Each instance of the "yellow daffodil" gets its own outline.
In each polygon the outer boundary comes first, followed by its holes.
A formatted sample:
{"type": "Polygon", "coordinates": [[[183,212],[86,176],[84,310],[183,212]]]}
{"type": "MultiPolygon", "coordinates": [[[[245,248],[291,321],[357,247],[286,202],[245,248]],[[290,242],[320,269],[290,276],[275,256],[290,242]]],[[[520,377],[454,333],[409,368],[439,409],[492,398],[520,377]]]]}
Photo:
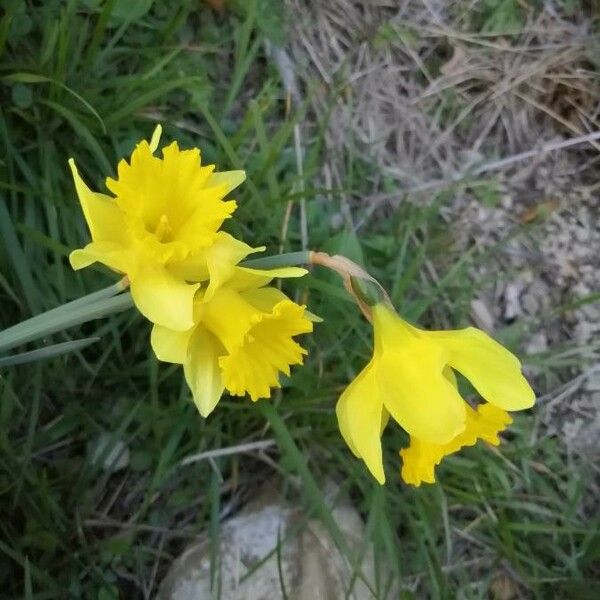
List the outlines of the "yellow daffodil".
{"type": "Polygon", "coordinates": [[[384,483],[385,478],[382,459],[381,434],[390,416],[409,433],[413,442],[404,456],[409,456],[408,465],[403,472],[409,482],[431,479],[434,475],[418,465],[419,461],[431,463],[432,457],[436,459],[464,445],[472,444],[479,437],[490,439],[490,417],[506,424],[508,417],[505,412],[491,414],[497,409],[514,411],[531,407],[535,399],[533,391],[521,373],[520,362],[514,355],[483,332],[471,327],[461,330],[428,332],[412,326],[403,320],[386,303],[380,302],[371,307],[374,332],[374,349],[372,359],[340,397],[336,410],[341,433],[353,453],[363,460],[378,482],[384,483]],[[454,382],[454,370],[464,375],[491,407],[482,407],[475,413],[461,397],[454,382]]]}
{"type": "Polygon", "coordinates": [[[292,267],[262,271],[233,266],[234,271],[227,282],[210,294],[210,286],[199,291],[194,301],[194,326],[186,331],[177,331],[157,325],[152,328],[151,344],[159,360],[183,364],[185,377],[200,413],[206,417],[213,411],[225,388],[231,395],[242,396],[248,393],[253,401],[270,396],[271,388],[280,387],[279,372],[290,375],[290,365],[302,364],[305,350],[294,340],[294,336],[312,331],[312,323],[303,307],[293,302],[277,289],[265,285],[274,277],[297,277],[305,274],[306,270],[292,267]]]}
{"type": "Polygon", "coordinates": [[[106,184],[114,197],[90,190],[80,176],[73,160],[69,160],[76,189],[92,238],[88,245],[71,253],[70,258],[73,268],[81,269],[95,262],[99,262],[128,277],[134,302],[138,308],[150,321],[180,331],[193,327],[193,299],[201,280],[218,271],[225,255],[238,255],[241,247],[247,253],[253,250],[245,245],[239,246],[232,237],[216,233],[223,222],[236,209],[236,202],[222,199],[246,179],[244,171],[214,172],[214,165],[201,165],[199,149],[181,150],[175,141],[162,150],[162,158],[154,156],[162,130],[158,125],[150,143],[143,139],[133,152],[129,163],[123,160],[118,164],[118,179],[107,178],[106,184]]]}

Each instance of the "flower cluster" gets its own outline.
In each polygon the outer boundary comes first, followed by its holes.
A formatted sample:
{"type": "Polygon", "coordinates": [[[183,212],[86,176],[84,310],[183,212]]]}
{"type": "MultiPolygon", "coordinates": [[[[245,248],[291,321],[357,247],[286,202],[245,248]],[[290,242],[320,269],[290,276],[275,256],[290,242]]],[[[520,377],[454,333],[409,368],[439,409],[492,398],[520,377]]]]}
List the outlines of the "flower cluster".
{"type": "MultiPolygon", "coordinates": [[[[216,172],[213,165],[202,165],[199,149],[181,150],[175,141],[162,149],[162,158],[155,156],[162,131],[158,126],[150,142],[140,141],[128,161],[120,161],[117,179],[107,178],[106,185],[114,196],[94,192],[84,184],[72,159],[70,163],[76,188],[93,241],[83,248],[71,252],[72,267],[79,270],[97,261],[126,276],[135,306],[152,323],[151,346],[160,360],[181,365],[199,412],[206,417],[213,411],[224,391],[236,396],[249,395],[252,400],[269,397],[273,388],[279,387],[280,373],[290,374],[290,366],[302,364],[306,352],[293,338],[313,330],[312,315],[270,284],[274,278],[295,278],[307,273],[303,268],[288,266],[266,270],[244,267],[244,259],[265,247],[253,248],[220,229],[236,209],[236,201],[224,199],[246,178],[243,171],[216,172]]],[[[451,331],[424,331],[409,324],[395,313],[381,287],[360,267],[343,257],[311,252],[311,261],[339,272],[362,310],[374,325],[374,346],[372,359],[339,398],[336,411],[341,434],[352,452],[361,459],[378,482],[385,483],[381,436],[391,416],[410,436],[410,446],[401,450],[403,481],[416,486],[435,481],[435,468],[444,457],[481,440],[497,446],[499,433],[513,420],[507,412],[531,408],[536,397],[522,374],[519,359],[483,332],[474,328],[451,331]],[[459,393],[455,372],[468,379],[485,401],[473,408],[459,393]],[[378,292],[371,296],[352,291],[353,277],[370,285],[378,292]]]]}
{"type": "Polygon", "coordinates": [[[312,324],[304,307],[293,302],[277,289],[268,285],[274,277],[301,277],[306,271],[298,267],[264,270],[246,268],[238,264],[250,254],[265,249],[251,247],[221,230],[222,223],[236,210],[236,201],[223,199],[246,178],[243,171],[215,172],[215,165],[202,165],[199,149],[181,150],[175,141],[162,149],[162,159],[155,155],[162,131],[158,125],[150,142],[143,140],[136,147],[129,161],[119,162],[117,179],[107,178],[106,185],[114,197],[89,190],[80,176],[73,159],[70,163],[76,189],[93,240],[84,248],[73,251],[70,256],[72,267],[79,270],[97,261],[128,278],[134,303],[142,314],[154,324],[151,341],[158,359],[183,365],[186,378],[201,415],[207,416],[214,408],[225,388],[233,395],[249,394],[253,400],[270,396],[271,389],[279,386],[279,372],[289,375],[291,365],[301,364],[305,350],[294,340],[294,336],[312,331],[312,324]]]}

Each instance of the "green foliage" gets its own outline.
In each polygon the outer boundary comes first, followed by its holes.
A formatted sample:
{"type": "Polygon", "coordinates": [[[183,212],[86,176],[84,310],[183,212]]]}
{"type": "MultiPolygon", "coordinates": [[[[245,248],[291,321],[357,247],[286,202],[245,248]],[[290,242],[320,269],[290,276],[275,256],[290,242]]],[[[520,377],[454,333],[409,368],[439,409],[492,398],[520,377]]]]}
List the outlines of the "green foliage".
{"type": "MultiPolygon", "coordinates": [[[[518,416],[510,441],[495,452],[476,447],[446,461],[439,471],[440,486],[411,489],[398,481],[398,450],[407,440],[396,427],[385,432],[387,487],[380,488],[344,446],[332,411],[338,394],[370,357],[370,330],[335,277],[318,270],[288,289],[325,320],[305,342],[310,352],[307,366],[294,372],[270,404],[225,397],[209,420],[199,418],[178,367],[158,363],[148,347],[149,325],[132,311],[48,337],[47,345],[100,335],[102,341],[63,357],[0,372],[0,598],[143,598],[145,586],[162,576],[174,556],[192,536],[209,530],[215,542],[226,509],[236,510],[271,473],[263,462],[239,454],[182,465],[188,455],[270,437],[277,442],[276,460],[285,476],[290,501],[304,503],[308,512],[321,518],[347,554],[352,555],[331,521],[318,484],[327,477],[339,478],[362,512],[377,556],[385,557],[402,587],[402,598],[488,598],[495,575],[509,575],[526,597],[546,598],[558,589],[565,599],[590,588],[599,549],[596,524],[587,522],[583,502],[585,472],[563,455],[556,439],[535,437],[535,416],[518,416]],[[129,450],[129,464],[120,470],[111,469],[110,450],[125,444],[129,450]],[[456,530],[465,544],[453,547],[456,530]]],[[[66,259],[69,250],[85,243],[88,237],[67,167],[67,157],[75,157],[87,181],[98,189],[139,139],[150,135],[157,120],[165,126],[165,138],[201,147],[205,160],[226,168],[245,167],[249,178],[237,195],[240,208],[227,227],[250,243],[290,251],[300,249],[299,200],[305,200],[310,247],[345,253],[364,262],[386,287],[399,311],[424,325],[465,325],[473,292],[486,282],[472,280],[471,269],[487,257],[474,251],[460,256],[438,208],[453,190],[442,193],[428,207],[403,203],[397,210],[356,208],[356,224],[345,217],[342,190],[322,191],[315,177],[323,151],[323,128],[304,129],[304,192],[297,172],[293,130],[305,117],[303,106],[285,117],[284,92],[275,71],[264,70],[264,39],[282,40],[282,14],[278,1],[237,2],[221,16],[199,2],[53,1],[35,4],[9,0],[0,19],[0,301],[0,328],[117,281],[101,267],[74,274],[66,259]],[[288,202],[293,207],[286,235],[281,235],[288,202]]],[[[378,166],[348,155],[351,172],[343,196],[361,197],[378,166]]],[[[482,201],[495,201],[493,182],[483,182],[482,201]]],[[[539,361],[553,371],[560,357],[544,356],[539,361]]],[[[383,598],[387,583],[381,576],[374,597],[383,598]]],[[[381,44],[395,33],[381,28],[381,44]]]]}
{"type": "Polygon", "coordinates": [[[515,31],[519,29],[524,25],[526,13],[523,4],[517,0],[479,0],[472,12],[472,29],[475,31],[481,31],[487,33],[499,33],[515,31]]]}

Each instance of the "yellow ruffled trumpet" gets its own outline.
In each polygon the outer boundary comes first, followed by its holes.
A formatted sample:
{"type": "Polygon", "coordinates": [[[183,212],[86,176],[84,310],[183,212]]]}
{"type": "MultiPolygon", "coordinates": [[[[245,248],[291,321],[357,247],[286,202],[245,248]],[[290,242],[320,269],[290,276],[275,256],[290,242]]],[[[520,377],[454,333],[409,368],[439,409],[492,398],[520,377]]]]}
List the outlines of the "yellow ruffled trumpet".
{"type": "Polygon", "coordinates": [[[158,125],[149,143],[144,139],[135,147],[129,163],[123,160],[118,164],[118,179],[107,178],[106,184],[114,197],[90,190],[80,177],[73,158],[69,161],[81,206],[92,237],[92,243],[71,252],[70,259],[73,269],[81,269],[97,261],[128,277],[134,302],[142,314],[151,321],[176,330],[186,330],[193,326],[193,298],[199,287],[199,280],[188,280],[181,275],[193,268],[197,273],[199,258],[205,258],[208,250],[219,238],[218,231],[224,220],[236,210],[236,202],[222,200],[245,179],[245,171],[214,172],[214,165],[201,165],[199,149],[181,150],[175,141],[162,150],[163,158],[153,156],[159,143],[162,128],[158,125]]]}

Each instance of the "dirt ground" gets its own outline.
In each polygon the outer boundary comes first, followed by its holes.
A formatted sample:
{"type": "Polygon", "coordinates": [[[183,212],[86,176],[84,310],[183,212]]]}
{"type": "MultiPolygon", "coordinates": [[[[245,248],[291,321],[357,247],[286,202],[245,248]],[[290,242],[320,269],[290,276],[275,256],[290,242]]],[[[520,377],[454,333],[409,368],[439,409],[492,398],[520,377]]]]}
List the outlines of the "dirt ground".
{"type": "Polygon", "coordinates": [[[558,2],[545,2],[543,7],[520,1],[513,14],[481,9],[482,2],[429,0],[389,1],[340,0],[286,0],[294,17],[289,47],[273,52],[274,60],[296,101],[308,95],[315,120],[325,115],[332,92],[339,89],[327,133],[327,156],[320,175],[325,186],[345,189],[347,153],[360,153],[380,168],[371,180],[371,193],[345,197],[357,231],[381,209],[403,202],[429,202],[436,192],[453,187],[451,198],[441,208],[461,250],[498,248],[475,275],[492,282],[471,305],[472,320],[490,333],[507,324],[524,328],[530,374],[537,377],[542,388],[554,390],[540,397],[538,414],[543,434],[563,436],[568,449],[598,459],[600,452],[600,305],[596,296],[600,288],[600,207],[598,203],[600,131],[600,45],[585,3],[569,15],[558,2]],[[545,367],[536,367],[535,357],[544,356],[545,367]],[[554,364],[561,377],[546,373],[554,364]]]}

